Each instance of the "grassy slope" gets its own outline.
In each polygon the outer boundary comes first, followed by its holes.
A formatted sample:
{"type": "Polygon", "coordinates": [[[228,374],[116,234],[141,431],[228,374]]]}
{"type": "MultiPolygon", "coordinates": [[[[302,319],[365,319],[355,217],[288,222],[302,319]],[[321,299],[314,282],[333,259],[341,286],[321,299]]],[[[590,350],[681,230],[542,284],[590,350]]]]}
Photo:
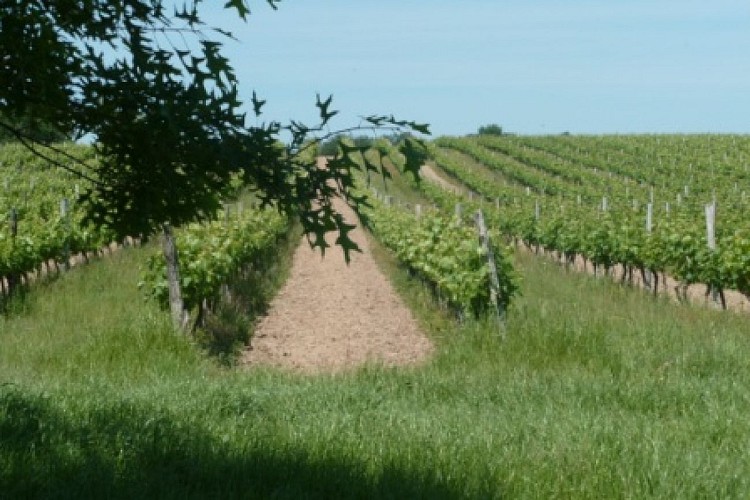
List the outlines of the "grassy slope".
{"type": "Polygon", "coordinates": [[[0,322],[0,497],[158,497],[393,498],[518,497],[539,498],[746,497],[750,492],[748,397],[750,353],[747,317],[679,307],[585,276],[567,275],[552,264],[519,254],[518,263],[524,276],[523,294],[510,313],[509,342],[497,343],[493,326],[479,323],[456,326],[434,309],[428,297],[381,255],[401,291],[433,333],[441,351],[427,366],[394,370],[369,367],[350,375],[306,377],[265,369],[225,370],[198,354],[188,341],[170,333],[166,316],[140,298],[135,286],[143,250],[133,249],[102,263],[75,271],[31,294],[27,310],[0,322]]]}

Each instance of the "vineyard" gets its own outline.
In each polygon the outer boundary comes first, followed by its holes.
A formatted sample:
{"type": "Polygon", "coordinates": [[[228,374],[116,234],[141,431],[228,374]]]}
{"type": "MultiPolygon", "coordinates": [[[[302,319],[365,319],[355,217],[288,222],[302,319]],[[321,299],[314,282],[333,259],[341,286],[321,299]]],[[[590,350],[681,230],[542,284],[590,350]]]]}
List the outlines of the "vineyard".
{"type": "MultiPolygon", "coordinates": [[[[602,273],[642,273],[662,285],[665,275],[747,293],[746,178],[743,151],[750,151],[745,137],[559,137],[442,137],[427,146],[444,184],[398,176],[398,156],[390,151],[392,179],[358,178],[354,196],[368,195],[354,239],[362,248],[347,265],[337,248],[322,256],[289,228],[293,223],[273,209],[256,209],[252,199],[233,201],[204,222],[174,227],[184,306],[196,322],[235,289],[224,286],[258,271],[269,271],[285,284],[262,297],[276,296],[251,343],[238,362],[227,362],[199,336],[176,335],[168,314],[165,261],[157,236],[36,286],[0,315],[0,490],[15,498],[112,496],[116,497],[287,498],[747,498],[750,486],[746,448],[750,357],[746,315],[675,304],[611,282],[567,271],[563,264],[575,258],[602,273]],[[493,292],[505,314],[506,332],[499,338],[492,306],[493,292]],[[489,247],[482,246],[475,216],[482,211],[489,231],[489,247]],[[706,206],[716,209],[714,243],[707,232],[706,206]],[[290,270],[268,262],[288,252],[290,270]],[[494,255],[497,287],[492,282],[488,256],[494,255]],[[534,254],[554,255],[558,262],[534,254]]],[[[3,272],[22,276],[108,242],[108,231],[85,224],[78,195],[86,185],[10,147],[3,162],[3,272]]],[[[248,340],[251,323],[240,323],[248,340]]],[[[346,223],[358,220],[347,210],[346,223]]]]}
{"type": "MultiPolygon", "coordinates": [[[[43,274],[69,264],[71,257],[80,255],[83,259],[108,247],[114,241],[114,233],[105,227],[94,225],[86,221],[84,209],[79,202],[87,185],[85,180],[35,155],[20,145],[10,144],[0,148],[0,180],[3,188],[0,194],[0,282],[3,294],[10,294],[15,286],[29,282],[30,276],[43,274]]],[[[290,230],[290,221],[272,209],[245,208],[241,202],[227,207],[213,219],[179,228],[176,236],[182,267],[180,284],[186,312],[198,312],[198,317],[219,298],[221,288],[253,267],[262,267],[276,251],[280,241],[290,230]]],[[[141,288],[163,306],[168,304],[168,289],[164,256],[158,250],[146,263],[141,288]]],[[[82,158],[84,162],[95,162],[93,148],[67,144],[57,146],[52,160],[67,165],[70,157],[82,158]]]]}
{"type": "Polygon", "coordinates": [[[726,136],[493,137],[481,136],[462,138],[441,137],[431,145],[431,154],[440,168],[471,191],[468,196],[442,192],[431,186],[424,186],[425,193],[437,203],[448,207],[460,202],[472,207],[486,206],[490,218],[504,235],[532,247],[555,252],[568,263],[577,255],[606,272],[619,265],[632,280],[632,272],[639,272],[647,282],[668,274],[681,281],[683,287],[698,283],[704,284],[724,302],[724,290],[733,289],[750,296],[750,224],[745,215],[750,207],[750,138],[726,136]]]}
{"type": "MultiPolygon", "coordinates": [[[[428,145],[429,153],[439,168],[469,190],[462,195],[422,182],[418,191],[441,212],[419,217],[375,203],[367,215],[377,236],[411,269],[432,285],[440,296],[459,311],[476,313],[486,307],[489,291],[487,270],[471,227],[471,215],[482,209],[494,234],[492,241],[517,241],[531,248],[553,252],[568,265],[579,256],[596,271],[608,272],[618,266],[626,280],[638,274],[655,292],[668,275],[680,281],[682,292],[691,284],[704,284],[723,305],[725,289],[750,295],[750,224],[745,216],[750,207],[750,139],[744,136],[639,136],[567,137],[474,136],[461,138],[442,137],[428,145]],[[456,205],[464,207],[464,221],[452,220],[456,205]]],[[[110,244],[112,232],[86,222],[78,202],[86,182],[45,162],[19,146],[7,145],[0,154],[0,228],[0,271],[4,290],[44,267],[66,263],[72,254],[88,255],[110,244]]],[[[180,230],[180,245],[186,267],[182,285],[188,310],[216,296],[222,284],[259,255],[270,252],[279,236],[288,230],[288,223],[273,213],[249,211],[230,220],[219,213],[216,220],[180,230]]],[[[164,303],[167,289],[162,260],[157,255],[150,260],[143,285],[148,293],[164,303]]],[[[494,253],[498,256],[502,307],[509,305],[515,289],[512,267],[505,251],[496,246],[494,253]]],[[[71,152],[87,162],[96,162],[91,149],[81,146],[63,145],[55,159],[64,162],[71,152]]]]}
{"type": "MultiPolygon", "coordinates": [[[[725,289],[750,295],[750,225],[744,215],[750,207],[750,139],[742,136],[661,136],[549,137],[480,136],[459,138],[443,137],[429,144],[429,152],[437,166],[469,190],[463,196],[423,182],[419,191],[444,214],[428,214],[420,219],[377,205],[369,213],[376,235],[457,310],[478,312],[486,307],[489,291],[487,272],[468,219],[458,228],[450,220],[458,203],[469,218],[481,208],[495,234],[492,240],[521,242],[530,247],[557,253],[562,262],[570,263],[579,255],[596,270],[606,273],[618,266],[630,281],[636,272],[654,290],[670,276],[680,281],[682,290],[695,283],[705,284],[723,304],[725,289]]],[[[86,182],[41,160],[20,146],[8,145],[0,155],[3,189],[0,201],[0,274],[4,289],[49,265],[67,262],[71,255],[97,252],[112,240],[111,231],[85,223],[78,201],[86,182]]],[[[219,220],[183,230],[180,245],[186,261],[183,282],[188,310],[216,295],[222,284],[242,266],[273,247],[276,238],[287,229],[286,223],[272,213],[247,211],[243,219],[219,220]]],[[[149,294],[164,302],[167,290],[161,258],[153,257],[143,284],[149,294]]],[[[506,307],[514,292],[511,264],[498,247],[502,301],[506,307]]],[[[88,162],[96,161],[91,150],[81,146],[63,146],[56,159],[65,162],[65,155],[74,153],[88,162]]]]}
{"type": "Polygon", "coordinates": [[[418,2],[380,3],[225,0],[5,1],[0,8],[0,499],[402,499],[455,500],[750,499],[750,129],[749,2],[418,2]]]}
{"type": "MultiPolygon", "coordinates": [[[[431,285],[446,302],[460,313],[479,316],[490,307],[491,278],[486,255],[479,243],[476,229],[457,217],[452,217],[436,212],[416,214],[410,210],[386,206],[377,200],[372,200],[370,209],[365,212],[376,237],[388,248],[394,252],[398,259],[414,273],[431,285]]],[[[518,288],[509,251],[494,244],[496,240],[489,240],[493,243],[492,253],[495,261],[499,284],[498,295],[498,305],[503,311],[507,308],[518,288]]]]}
{"type": "MultiPolygon", "coordinates": [[[[84,221],[84,213],[77,201],[86,186],[86,181],[43,160],[20,145],[11,144],[0,147],[0,242],[0,277],[5,277],[10,285],[45,266],[64,264],[72,255],[96,252],[112,241],[112,234],[104,228],[95,226],[84,221]]],[[[69,163],[69,155],[83,158],[85,162],[95,162],[93,150],[83,146],[63,145],[52,156],[54,160],[65,164],[69,163]]]]}
{"type": "MultiPolygon", "coordinates": [[[[245,273],[252,273],[268,264],[276,253],[281,240],[288,234],[290,225],[289,220],[272,209],[241,208],[237,205],[235,215],[225,214],[207,222],[189,224],[179,229],[175,238],[180,260],[180,288],[186,312],[198,311],[199,318],[219,300],[222,288],[245,273]]],[[[148,260],[141,285],[147,295],[152,297],[166,309],[169,303],[169,286],[165,259],[162,251],[155,251],[148,260]]]]}

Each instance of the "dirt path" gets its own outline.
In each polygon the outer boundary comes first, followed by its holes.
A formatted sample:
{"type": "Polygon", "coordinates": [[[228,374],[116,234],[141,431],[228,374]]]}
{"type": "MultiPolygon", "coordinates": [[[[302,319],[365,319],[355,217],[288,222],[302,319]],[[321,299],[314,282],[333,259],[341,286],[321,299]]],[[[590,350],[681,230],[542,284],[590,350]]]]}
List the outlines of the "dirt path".
{"type": "Polygon", "coordinates": [[[428,164],[423,164],[420,170],[420,176],[421,176],[429,181],[434,183],[446,190],[456,193],[464,192],[464,190],[454,184],[436,172],[436,170],[432,166],[428,164]]]}
{"type": "MultiPolygon", "coordinates": [[[[323,259],[318,250],[312,250],[304,237],[295,253],[289,278],[271,305],[268,315],[259,323],[249,348],[242,358],[248,365],[269,364],[307,372],[339,372],[372,361],[390,365],[400,365],[418,362],[425,359],[432,351],[431,343],[420,329],[410,310],[403,303],[373,260],[367,238],[361,228],[357,227],[349,236],[362,248],[362,253],[353,253],[351,263],[347,267],[340,247],[331,246],[323,259]]],[[[354,213],[342,200],[336,200],[335,205],[348,221],[358,222],[354,213]]],[[[331,234],[329,244],[336,238],[331,234]]]]}

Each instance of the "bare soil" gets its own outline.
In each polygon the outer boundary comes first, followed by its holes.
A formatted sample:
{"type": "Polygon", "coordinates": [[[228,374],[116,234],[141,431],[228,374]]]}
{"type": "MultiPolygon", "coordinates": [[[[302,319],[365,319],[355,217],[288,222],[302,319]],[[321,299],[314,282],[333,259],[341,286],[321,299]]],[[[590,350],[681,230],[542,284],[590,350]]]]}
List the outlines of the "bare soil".
{"type": "MultiPolygon", "coordinates": [[[[333,245],[327,249],[324,258],[318,250],[312,250],[304,237],[294,254],[289,278],[271,304],[268,315],[259,322],[249,347],[243,355],[243,362],[249,365],[267,364],[309,373],[338,372],[353,369],[366,363],[380,363],[391,366],[417,363],[426,359],[433,350],[432,344],[422,331],[411,312],[396,293],[373,259],[367,235],[358,227],[349,234],[361,249],[363,253],[353,253],[350,265],[346,264],[341,248],[333,245]]],[[[355,213],[341,200],[335,200],[335,207],[351,223],[358,223],[355,213]]],[[[336,235],[331,235],[331,245],[336,235]]]]}
{"type": "Polygon", "coordinates": [[[439,174],[430,164],[424,164],[420,170],[420,176],[436,184],[446,190],[457,193],[463,192],[464,190],[439,174]]]}

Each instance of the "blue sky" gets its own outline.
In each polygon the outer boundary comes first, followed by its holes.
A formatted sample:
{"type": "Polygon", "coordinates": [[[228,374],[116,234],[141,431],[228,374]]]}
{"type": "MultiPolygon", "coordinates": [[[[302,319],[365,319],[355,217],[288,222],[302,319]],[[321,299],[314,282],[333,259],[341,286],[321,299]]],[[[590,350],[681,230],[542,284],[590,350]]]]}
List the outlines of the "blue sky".
{"type": "Polygon", "coordinates": [[[313,123],[316,117],[315,94],[334,95],[334,108],[342,112],[332,126],[341,128],[358,122],[358,115],[387,114],[430,124],[434,135],[474,133],[481,124],[496,123],[508,131],[526,134],[573,133],[750,133],[750,3],[746,0],[494,0],[359,0],[283,0],[275,12],[260,0],[254,0],[252,14],[244,24],[230,11],[204,5],[204,14],[209,23],[232,31],[239,42],[227,41],[226,52],[237,69],[243,97],[248,100],[254,89],[267,102],[262,120],[287,121],[291,118],[313,123]]]}

